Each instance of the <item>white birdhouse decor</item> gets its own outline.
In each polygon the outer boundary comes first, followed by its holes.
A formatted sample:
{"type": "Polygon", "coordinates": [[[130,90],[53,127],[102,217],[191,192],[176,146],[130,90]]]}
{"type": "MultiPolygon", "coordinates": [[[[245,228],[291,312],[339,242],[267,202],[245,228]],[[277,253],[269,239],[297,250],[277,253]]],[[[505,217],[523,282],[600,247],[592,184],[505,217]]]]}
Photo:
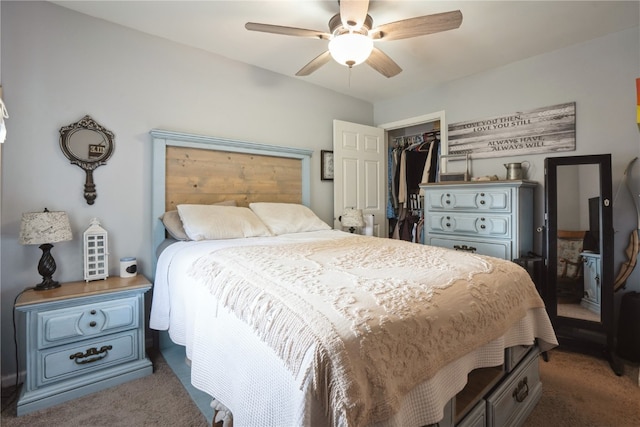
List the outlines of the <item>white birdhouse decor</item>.
{"type": "Polygon", "coordinates": [[[108,240],[107,231],[100,226],[100,221],[96,218],[91,219],[89,228],[83,233],[84,261],[84,277],[85,281],[104,279],[108,278],[108,240]]]}

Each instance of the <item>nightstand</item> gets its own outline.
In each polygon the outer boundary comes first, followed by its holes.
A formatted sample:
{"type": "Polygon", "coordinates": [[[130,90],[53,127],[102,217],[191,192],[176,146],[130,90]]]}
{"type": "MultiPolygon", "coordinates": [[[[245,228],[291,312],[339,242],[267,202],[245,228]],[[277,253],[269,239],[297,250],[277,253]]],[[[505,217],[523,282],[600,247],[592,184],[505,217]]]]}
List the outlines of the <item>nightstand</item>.
{"type": "Polygon", "coordinates": [[[145,355],[145,325],[144,294],[151,288],[151,284],[142,274],[131,278],[111,277],[104,280],[88,282],[82,281],[65,283],[59,288],[43,291],[28,290],[16,301],[16,310],[24,314],[26,332],[26,378],[17,406],[17,416],[22,415],[135,379],[151,374],[153,370],[152,363],[145,355]]]}

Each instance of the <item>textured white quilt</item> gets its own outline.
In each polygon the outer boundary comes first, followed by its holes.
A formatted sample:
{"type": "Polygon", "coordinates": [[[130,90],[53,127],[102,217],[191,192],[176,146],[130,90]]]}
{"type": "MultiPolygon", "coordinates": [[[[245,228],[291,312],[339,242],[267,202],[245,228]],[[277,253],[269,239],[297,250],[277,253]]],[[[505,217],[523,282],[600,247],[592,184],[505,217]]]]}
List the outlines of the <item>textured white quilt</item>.
{"type": "MultiPolygon", "coordinates": [[[[332,231],[277,238],[244,239],[202,252],[188,261],[189,283],[198,287],[199,300],[206,293],[250,327],[284,364],[300,390],[307,388],[324,409],[328,421],[334,425],[360,426],[383,422],[401,412],[412,391],[463,360],[476,364],[476,350],[517,335],[522,344],[531,343],[534,337],[540,338],[543,350],[556,343],[543,303],[527,273],[516,264],[503,260],[392,240],[358,236],[332,231]]],[[[182,332],[171,335],[175,342],[187,345],[187,352],[205,338],[206,328],[197,324],[197,303],[185,301],[182,295],[170,304],[168,314],[162,300],[171,300],[157,274],[151,323],[153,328],[170,330],[171,311],[180,318],[182,332]]],[[[163,276],[163,262],[160,258],[158,274],[163,276]]]]}

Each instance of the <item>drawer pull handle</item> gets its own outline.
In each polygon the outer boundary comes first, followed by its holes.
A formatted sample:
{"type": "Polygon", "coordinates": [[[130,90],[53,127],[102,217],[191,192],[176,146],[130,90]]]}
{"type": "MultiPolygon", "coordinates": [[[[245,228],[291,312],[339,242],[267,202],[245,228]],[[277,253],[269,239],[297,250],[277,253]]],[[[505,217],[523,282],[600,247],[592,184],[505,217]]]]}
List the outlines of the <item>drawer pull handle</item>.
{"type": "Polygon", "coordinates": [[[87,349],[86,353],[79,352],[74,354],[70,355],[70,359],[75,361],[76,364],[86,364],[98,361],[102,359],[108,355],[108,350],[112,349],[111,345],[106,346],[102,346],[99,350],[95,347],[87,349]],[[90,356],[98,356],[87,359],[83,359],[90,356]]]}
{"type": "Polygon", "coordinates": [[[94,327],[98,324],[94,321],[91,321],[89,324],[90,327],[94,327]]]}
{"type": "Polygon", "coordinates": [[[519,382],[517,387],[514,391],[512,395],[515,400],[519,403],[523,402],[526,398],[528,395],[529,390],[527,377],[524,378],[524,379],[519,382]]]}
{"type": "Polygon", "coordinates": [[[476,248],[471,246],[463,245],[454,245],[453,248],[458,251],[462,251],[474,253],[478,249],[476,248]]]}

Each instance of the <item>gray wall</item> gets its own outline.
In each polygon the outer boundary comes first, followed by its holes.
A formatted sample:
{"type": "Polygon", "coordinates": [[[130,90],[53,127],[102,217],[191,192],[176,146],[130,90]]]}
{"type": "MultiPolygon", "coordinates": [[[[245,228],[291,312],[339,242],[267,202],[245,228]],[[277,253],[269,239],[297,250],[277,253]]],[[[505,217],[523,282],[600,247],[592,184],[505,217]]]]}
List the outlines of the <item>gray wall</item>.
{"type": "MultiPolygon", "coordinates": [[[[536,225],[543,225],[543,208],[544,158],[559,155],[566,156],[611,153],[612,161],[614,194],[620,184],[624,169],[630,160],[640,155],[640,133],[636,121],[636,104],[635,79],[640,77],[640,33],[637,27],[567,48],[534,57],[483,73],[467,77],[435,88],[417,91],[409,96],[375,104],[374,120],[377,125],[445,109],[447,123],[486,118],[568,102],[576,101],[576,150],[557,154],[479,159],[472,162],[473,175],[478,176],[496,174],[504,179],[505,173],[504,163],[527,160],[532,163],[527,177],[542,184],[536,190],[536,225]]],[[[614,204],[615,256],[614,270],[616,275],[622,262],[627,260],[623,250],[627,247],[630,232],[638,226],[636,211],[628,191],[623,187],[614,204]]],[[[640,194],[640,160],[634,167],[631,175],[635,198],[640,194]]],[[[640,291],[640,267],[635,269],[627,284],[627,290],[640,291]]],[[[541,245],[542,237],[538,236],[537,246],[541,245]]],[[[619,299],[623,292],[619,292],[615,295],[619,299]]]]}
{"type": "MultiPolygon", "coordinates": [[[[160,128],[251,141],[319,150],[332,148],[332,122],[333,118],[365,124],[382,124],[444,110],[449,123],[504,114],[575,100],[577,109],[577,150],[566,155],[613,153],[614,190],[629,159],[640,155],[640,139],[635,120],[635,78],[640,76],[640,35],[637,28],[543,55],[387,102],[370,104],[288,78],[81,15],[47,3],[1,1],[1,73],[5,99],[10,109],[9,136],[2,153],[1,270],[2,336],[2,375],[6,380],[15,370],[11,327],[11,304],[19,291],[40,281],[35,267],[41,251],[35,246],[22,246],[17,243],[21,213],[48,208],[68,211],[75,234],[74,241],[57,244],[53,251],[58,265],[57,280],[68,281],[82,278],[81,234],[91,217],[98,216],[110,233],[112,274],[117,275],[116,260],[123,256],[138,256],[143,273],[150,275],[150,146],[149,129],[160,128]],[[116,150],[110,162],[95,171],[98,194],[95,206],[87,206],[82,196],[83,172],[69,163],[58,147],[58,129],[79,119],[86,113],[116,134],[116,150]]],[[[616,272],[630,231],[636,227],[635,211],[628,195],[621,193],[614,206],[616,237],[616,272]]],[[[319,156],[314,155],[312,177],[312,207],[323,220],[332,223],[333,184],[319,180],[319,156]]],[[[474,174],[504,174],[503,163],[524,160],[525,156],[473,162],[474,174]]],[[[543,183],[543,155],[525,157],[533,163],[529,178],[543,183]]],[[[542,214],[542,187],[536,193],[538,224],[542,214]]],[[[631,277],[632,288],[639,290],[640,268],[631,277]]],[[[633,174],[636,195],[640,168],[638,164],[633,174]]]]}
{"type": "Polygon", "coordinates": [[[130,30],[47,3],[2,1],[2,74],[5,99],[11,116],[7,123],[9,133],[2,158],[1,296],[2,310],[2,373],[4,380],[15,371],[11,325],[12,303],[18,292],[41,281],[36,267],[42,251],[36,246],[21,246],[18,241],[21,213],[47,209],[68,211],[74,234],[73,241],[56,244],[52,252],[58,266],[54,279],[61,281],[82,280],[82,234],[92,217],[98,217],[109,233],[111,275],[119,275],[117,261],[122,256],[137,256],[143,274],[150,275],[151,138],[148,134],[152,127],[269,144],[315,149],[312,160],[311,207],[326,222],[333,223],[333,185],[320,180],[320,149],[332,149],[332,119],[339,119],[372,125],[374,108],[371,104],[311,85],[300,80],[283,76],[130,30]],[[98,196],[93,206],[87,205],[83,197],[84,171],[68,162],[58,145],[59,129],[82,118],[86,113],[115,134],[115,152],[107,164],[94,172],[98,196]]]}

